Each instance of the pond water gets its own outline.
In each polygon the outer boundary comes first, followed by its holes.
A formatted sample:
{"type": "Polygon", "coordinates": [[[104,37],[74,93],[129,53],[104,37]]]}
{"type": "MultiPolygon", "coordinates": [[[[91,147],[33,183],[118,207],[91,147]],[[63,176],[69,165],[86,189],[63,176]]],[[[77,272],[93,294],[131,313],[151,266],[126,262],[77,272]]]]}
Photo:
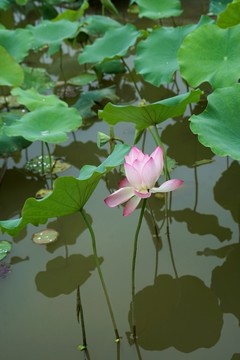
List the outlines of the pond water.
{"type": "MultiPolygon", "coordinates": [[[[207,148],[200,145],[196,137],[190,132],[187,119],[190,109],[182,117],[171,119],[160,127],[161,139],[168,149],[168,155],[178,163],[171,176],[185,181],[183,187],[172,194],[168,222],[163,222],[165,215],[164,199],[152,197],[150,203],[159,234],[155,234],[150,211],[146,210],[139,237],[136,267],[135,311],[137,328],[137,343],[133,343],[130,335],[131,305],[131,272],[134,236],[138,221],[140,208],[128,217],[122,217],[122,207],[111,209],[106,206],[103,200],[116,187],[121,175],[114,172],[102,179],[85,208],[90,217],[96,237],[99,260],[111,301],[121,341],[117,344],[103,291],[94,260],[90,235],[79,214],[52,219],[45,225],[37,227],[30,225],[14,238],[4,234],[4,239],[13,242],[13,249],[4,262],[11,265],[11,271],[0,282],[1,325],[0,330],[0,357],[7,360],[22,359],[46,360],[55,359],[93,359],[196,360],[208,359],[229,360],[240,360],[240,296],[239,279],[240,273],[239,196],[236,192],[239,185],[239,162],[216,156],[207,148]],[[59,233],[59,240],[53,244],[40,246],[32,243],[32,234],[46,228],[55,228],[59,233]],[[83,343],[83,332],[77,313],[78,288],[80,290],[88,352],[80,351],[77,347],[83,343]]],[[[108,132],[108,125],[96,119],[89,126],[80,130],[66,142],[51,149],[56,157],[62,157],[73,166],[63,174],[77,176],[80,168],[85,164],[98,165],[107,155],[108,147],[99,149],[96,144],[97,131],[108,132]]],[[[11,218],[20,212],[25,200],[44,186],[44,180],[27,176],[23,169],[26,160],[24,153],[15,161],[10,159],[0,187],[0,219],[11,218]]],[[[133,85],[116,76],[117,93],[122,102],[133,101],[136,96],[133,85]]],[[[145,83],[142,87],[143,97],[147,97],[149,101],[158,101],[173,89],[161,87],[157,89],[145,83]]],[[[197,1],[186,7],[186,12],[181,21],[190,22],[208,3],[197,1]]],[[[118,125],[114,132],[127,143],[132,144],[134,136],[134,128],[130,125],[118,125]]],[[[29,148],[29,159],[40,154],[40,142],[29,148]]],[[[149,153],[156,147],[151,137],[146,137],[145,151],[149,153]]],[[[76,60],[73,55],[65,64],[65,71],[71,73],[76,60]]]]}

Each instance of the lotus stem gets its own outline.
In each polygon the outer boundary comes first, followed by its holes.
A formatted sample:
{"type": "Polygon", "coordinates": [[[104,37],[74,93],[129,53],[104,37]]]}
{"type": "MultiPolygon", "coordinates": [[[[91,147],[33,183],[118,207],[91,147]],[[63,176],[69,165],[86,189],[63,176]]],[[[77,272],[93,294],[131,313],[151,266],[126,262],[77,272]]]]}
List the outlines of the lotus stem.
{"type": "Polygon", "coordinates": [[[136,91],[139,96],[140,99],[142,99],[142,97],[140,91],[134,78],[132,72],[129,67],[127,63],[126,62],[122,56],[121,59],[121,60],[123,64],[126,68],[127,69],[130,76],[133,82],[134,88],[135,86],[136,91]]]}
{"type": "Polygon", "coordinates": [[[168,203],[168,193],[165,193],[165,205],[166,223],[166,234],[168,242],[169,250],[172,264],[174,273],[176,278],[177,279],[178,279],[178,275],[176,266],[174,256],[172,247],[171,243],[170,232],[169,220],[168,203]]]}
{"type": "Polygon", "coordinates": [[[53,167],[51,154],[49,145],[46,141],[45,144],[47,150],[49,161],[50,176],[51,186],[51,190],[53,187],[53,178],[52,173],[53,167]]]}
{"type": "Polygon", "coordinates": [[[138,242],[138,238],[142,222],[145,208],[146,206],[146,199],[143,199],[142,207],[141,210],[135,235],[134,241],[134,245],[132,263],[132,332],[133,340],[136,340],[137,335],[136,332],[136,328],[135,309],[135,298],[134,300],[135,294],[135,276],[136,262],[137,252],[138,242]]]}

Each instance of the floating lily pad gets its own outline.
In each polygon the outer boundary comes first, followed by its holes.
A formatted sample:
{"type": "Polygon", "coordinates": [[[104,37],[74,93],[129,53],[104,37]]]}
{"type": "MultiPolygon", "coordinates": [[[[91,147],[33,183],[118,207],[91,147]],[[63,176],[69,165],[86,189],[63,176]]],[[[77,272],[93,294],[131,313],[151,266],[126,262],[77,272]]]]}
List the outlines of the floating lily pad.
{"type": "Polygon", "coordinates": [[[126,71],[126,69],[122,62],[119,60],[113,60],[111,61],[103,62],[103,63],[95,65],[94,68],[97,74],[102,75],[103,73],[108,74],[118,74],[125,73],[126,71]]]}
{"type": "Polygon", "coordinates": [[[6,130],[14,121],[15,120],[19,118],[19,116],[17,113],[7,112],[3,112],[1,113],[0,122],[0,156],[2,157],[6,157],[11,156],[14,152],[19,151],[30,146],[31,142],[20,136],[9,136],[6,134],[6,130]]]}
{"type": "Polygon", "coordinates": [[[67,163],[60,159],[56,159],[52,156],[50,157],[47,155],[43,156],[41,155],[39,156],[34,158],[26,162],[25,166],[24,166],[26,170],[32,173],[41,175],[50,173],[54,174],[65,171],[71,167],[71,165],[67,163]]]}
{"type": "Polygon", "coordinates": [[[18,102],[28,108],[28,110],[32,111],[42,107],[50,106],[59,105],[67,107],[67,104],[63,101],[59,99],[56,95],[43,95],[39,93],[34,89],[30,89],[24,90],[20,88],[16,88],[11,91],[12,95],[16,97],[18,102]]]}
{"type": "Polygon", "coordinates": [[[0,261],[4,259],[8,254],[11,250],[12,249],[12,245],[9,241],[3,240],[1,240],[0,243],[0,261]]]}
{"type": "Polygon", "coordinates": [[[83,86],[88,84],[97,79],[97,77],[95,73],[83,73],[79,75],[71,78],[67,80],[67,83],[72,85],[79,86],[83,86]]]}
{"type": "Polygon", "coordinates": [[[24,89],[29,89],[33,88],[40,93],[42,92],[46,93],[46,91],[53,87],[55,85],[50,76],[47,72],[45,68],[38,68],[34,67],[34,68],[26,66],[27,65],[22,65],[22,66],[24,73],[24,81],[21,87],[24,89]]]}
{"type": "Polygon", "coordinates": [[[73,131],[78,129],[82,124],[82,119],[79,113],[76,109],[66,107],[60,104],[53,106],[46,106],[26,114],[19,120],[14,122],[13,124],[6,129],[6,134],[10,136],[15,136],[19,135],[23,136],[26,140],[33,141],[40,140],[46,142],[55,143],[59,143],[68,140],[67,132],[73,131]]]}
{"type": "Polygon", "coordinates": [[[46,188],[38,190],[36,194],[35,193],[35,198],[38,199],[42,199],[48,195],[53,191],[49,189],[44,189],[46,188]]]}
{"type": "Polygon", "coordinates": [[[45,229],[41,231],[34,234],[33,233],[32,239],[35,244],[45,245],[48,244],[52,243],[56,241],[59,235],[59,234],[56,230],[52,229],[45,229]]]}

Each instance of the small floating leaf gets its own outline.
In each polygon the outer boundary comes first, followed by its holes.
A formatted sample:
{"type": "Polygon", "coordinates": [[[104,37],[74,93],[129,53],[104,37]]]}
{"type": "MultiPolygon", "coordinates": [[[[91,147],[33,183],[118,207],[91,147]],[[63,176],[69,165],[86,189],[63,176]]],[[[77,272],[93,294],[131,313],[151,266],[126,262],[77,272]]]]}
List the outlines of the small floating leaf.
{"type": "Polygon", "coordinates": [[[46,189],[41,189],[35,194],[35,198],[38,199],[42,199],[48,195],[52,192],[52,190],[46,189]]]}
{"type": "Polygon", "coordinates": [[[71,78],[67,80],[67,83],[72,85],[79,86],[83,86],[88,84],[97,79],[97,77],[95,73],[83,73],[79,75],[71,78]]]}
{"type": "Polygon", "coordinates": [[[61,159],[56,159],[52,156],[50,157],[47,155],[43,156],[41,155],[39,156],[34,158],[26,162],[25,166],[24,166],[26,170],[32,173],[42,175],[51,173],[54,174],[65,171],[71,167],[71,165],[65,162],[61,159]]]}
{"type": "Polygon", "coordinates": [[[4,259],[8,254],[11,250],[12,246],[10,242],[5,240],[1,240],[3,241],[0,241],[0,261],[4,259]]]}
{"type": "Polygon", "coordinates": [[[57,239],[59,234],[56,230],[52,229],[46,229],[40,232],[36,232],[38,233],[33,234],[32,239],[35,244],[41,244],[39,245],[45,244],[43,245],[55,242],[57,239]]]}
{"type": "Polygon", "coordinates": [[[86,350],[87,347],[83,345],[78,345],[77,348],[77,350],[82,351],[86,350]]]}

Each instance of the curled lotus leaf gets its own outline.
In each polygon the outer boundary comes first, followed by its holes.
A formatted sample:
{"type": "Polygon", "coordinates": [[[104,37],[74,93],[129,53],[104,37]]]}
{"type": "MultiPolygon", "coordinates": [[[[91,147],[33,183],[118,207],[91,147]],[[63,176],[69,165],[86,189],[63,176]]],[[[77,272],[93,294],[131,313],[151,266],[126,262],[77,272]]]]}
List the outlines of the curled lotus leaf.
{"type": "Polygon", "coordinates": [[[22,68],[16,61],[7,51],[4,47],[0,46],[0,85],[13,86],[17,86],[21,85],[24,79],[24,73],[22,68]]]}
{"type": "Polygon", "coordinates": [[[129,48],[134,45],[140,33],[133,24],[126,24],[126,25],[112,29],[112,30],[105,33],[103,37],[97,39],[93,44],[85,46],[84,50],[79,55],[78,60],[80,64],[89,63],[100,63],[104,61],[122,57],[126,55],[129,48]]]}
{"type": "Polygon", "coordinates": [[[190,118],[190,127],[192,132],[197,135],[200,142],[205,146],[210,148],[216,154],[220,156],[230,156],[236,160],[240,160],[240,150],[239,146],[240,132],[240,124],[239,119],[240,105],[239,101],[240,93],[240,84],[233,85],[235,86],[216,89],[213,93],[208,96],[208,104],[205,110],[200,115],[192,115],[190,118]]]}

